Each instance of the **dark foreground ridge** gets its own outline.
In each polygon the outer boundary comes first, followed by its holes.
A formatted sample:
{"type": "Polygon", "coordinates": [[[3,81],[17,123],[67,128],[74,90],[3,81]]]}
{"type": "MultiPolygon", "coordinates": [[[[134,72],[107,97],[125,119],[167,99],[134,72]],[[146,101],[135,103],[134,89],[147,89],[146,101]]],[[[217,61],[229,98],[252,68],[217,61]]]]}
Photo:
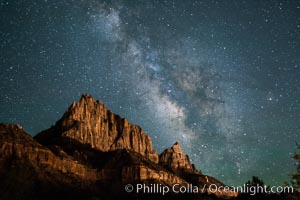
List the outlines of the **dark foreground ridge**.
{"type": "Polygon", "coordinates": [[[196,199],[211,199],[236,197],[238,193],[220,191],[213,194],[201,190],[204,185],[208,186],[212,184],[219,186],[225,185],[211,176],[204,175],[191,164],[188,156],[184,154],[180,146],[177,142],[171,147],[159,154],[154,150],[151,139],[139,126],[131,124],[125,119],[108,110],[102,102],[94,100],[91,95],[83,94],[79,102],[73,102],[61,119],[57,121],[55,125],[37,135],[33,138],[24,131],[20,125],[0,124],[0,199],[52,199],[56,198],[77,199],[166,199],[181,199],[185,198],[196,199]],[[176,189],[182,186],[192,191],[181,194],[174,193],[172,188],[176,184],[176,189]],[[163,188],[169,187],[169,191],[163,195],[163,188]],[[137,187],[142,187],[138,191],[137,187]]]}

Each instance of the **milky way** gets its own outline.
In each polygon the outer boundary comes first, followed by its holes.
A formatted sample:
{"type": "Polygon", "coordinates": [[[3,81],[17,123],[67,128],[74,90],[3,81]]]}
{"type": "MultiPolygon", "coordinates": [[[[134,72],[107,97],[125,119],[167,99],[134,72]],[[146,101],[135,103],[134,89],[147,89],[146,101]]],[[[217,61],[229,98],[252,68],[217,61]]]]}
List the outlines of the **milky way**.
{"type": "Polygon", "coordinates": [[[198,169],[228,184],[240,185],[255,175],[260,177],[268,184],[281,185],[295,169],[292,157],[295,150],[295,142],[300,140],[300,5],[299,1],[149,1],[50,1],[1,1],[1,27],[0,122],[22,124],[26,131],[33,135],[55,123],[62,115],[72,101],[79,99],[82,93],[89,93],[106,104],[108,108],[142,127],[152,137],[155,148],[160,152],[178,141],[198,169]]]}

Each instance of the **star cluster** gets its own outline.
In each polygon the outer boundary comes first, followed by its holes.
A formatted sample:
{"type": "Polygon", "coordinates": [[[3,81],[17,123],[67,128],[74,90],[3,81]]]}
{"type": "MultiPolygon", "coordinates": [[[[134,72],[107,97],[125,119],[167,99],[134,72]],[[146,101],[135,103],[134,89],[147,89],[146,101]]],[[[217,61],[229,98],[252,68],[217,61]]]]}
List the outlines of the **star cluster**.
{"type": "Polygon", "coordinates": [[[229,184],[241,185],[253,175],[261,177],[266,183],[281,185],[294,169],[292,155],[295,149],[295,141],[300,141],[300,12],[300,1],[182,1],[178,0],[154,1],[60,1],[56,0],[34,1],[8,1],[0,0],[1,15],[0,46],[1,50],[0,99],[0,122],[19,123],[32,135],[51,126],[58,120],[71,102],[79,99],[82,93],[90,93],[97,99],[101,99],[110,109],[142,127],[153,139],[154,146],[159,152],[178,141],[198,169],[229,184]]]}

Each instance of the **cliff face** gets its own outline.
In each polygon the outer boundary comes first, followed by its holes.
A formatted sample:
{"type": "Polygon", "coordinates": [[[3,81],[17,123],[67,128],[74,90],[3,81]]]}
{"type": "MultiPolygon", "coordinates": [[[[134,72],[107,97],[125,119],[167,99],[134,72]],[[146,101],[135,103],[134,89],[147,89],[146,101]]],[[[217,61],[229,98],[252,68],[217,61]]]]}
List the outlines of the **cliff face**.
{"type": "Polygon", "coordinates": [[[146,134],[143,131],[139,126],[130,124],[125,118],[122,118],[106,108],[102,102],[93,100],[95,99],[90,95],[84,94],[79,102],[73,102],[72,104],[55,126],[39,134],[34,138],[42,144],[50,144],[54,137],[56,140],[63,139],[71,139],[90,146],[95,149],[106,152],[121,149],[126,149],[134,151],[144,156],[154,162],[158,164],[158,155],[153,147],[151,138],[146,134]]]}
{"type": "Polygon", "coordinates": [[[50,149],[37,143],[33,138],[24,131],[20,125],[0,124],[0,199],[54,199],[59,197],[69,199],[86,198],[90,192],[95,192],[96,190],[94,183],[100,180],[104,180],[108,181],[106,177],[111,177],[110,172],[101,172],[84,165],[78,162],[74,159],[63,152],[58,155],[54,154],[50,149]]]}
{"type": "MultiPolygon", "coordinates": [[[[126,119],[122,118],[106,108],[103,103],[96,101],[89,95],[83,95],[79,102],[73,102],[61,119],[52,127],[38,134],[34,139],[24,131],[20,125],[0,124],[0,186],[14,183],[9,190],[0,188],[0,199],[20,199],[20,197],[11,195],[20,195],[19,187],[24,189],[25,199],[45,199],[45,195],[51,200],[59,193],[65,195],[69,199],[79,198],[84,199],[95,198],[112,199],[119,199],[119,194],[134,199],[141,199],[140,195],[127,194],[124,190],[124,186],[129,183],[144,183],[151,184],[156,183],[166,185],[170,187],[175,184],[184,185],[192,184],[200,188],[207,184],[224,185],[212,177],[205,176],[191,164],[188,156],[184,154],[180,146],[177,142],[171,147],[162,152],[159,156],[153,148],[151,139],[139,126],[130,124],[126,119]]],[[[229,197],[236,196],[236,193],[224,193],[220,191],[216,196],[229,197]]],[[[170,199],[182,199],[179,195],[174,195],[170,199]]],[[[197,198],[201,199],[202,193],[197,198]]],[[[157,198],[162,197],[158,194],[157,198]]]]}
{"type": "Polygon", "coordinates": [[[192,172],[196,171],[194,165],[190,163],[189,157],[183,153],[183,152],[178,142],[176,142],[172,147],[168,148],[161,153],[159,157],[159,163],[164,166],[175,171],[179,170],[183,170],[187,171],[192,172]]]}
{"type": "Polygon", "coordinates": [[[91,179],[92,180],[99,179],[102,177],[97,177],[95,171],[77,162],[69,156],[59,157],[55,155],[52,151],[36,142],[32,137],[25,132],[20,125],[0,124],[0,161],[3,165],[8,162],[13,158],[24,163],[30,161],[30,163],[41,168],[45,171],[52,172],[68,173],[79,177],[83,177],[87,180],[91,179]]]}

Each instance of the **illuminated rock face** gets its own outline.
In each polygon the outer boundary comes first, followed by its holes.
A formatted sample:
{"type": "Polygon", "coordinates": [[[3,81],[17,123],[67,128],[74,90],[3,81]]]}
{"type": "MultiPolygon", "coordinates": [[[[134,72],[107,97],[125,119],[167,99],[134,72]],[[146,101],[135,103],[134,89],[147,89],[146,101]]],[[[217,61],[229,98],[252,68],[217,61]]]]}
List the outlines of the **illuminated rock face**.
{"type": "MultiPolygon", "coordinates": [[[[108,194],[110,199],[119,199],[119,195],[129,195],[124,190],[124,184],[133,183],[158,183],[171,187],[175,184],[184,185],[192,184],[200,189],[205,184],[214,184],[220,186],[225,185],[212,177],[204,175],[191,164],[188,156],[184,154],[180,146],[177,142],[171,147],[165,150],[158,156],[152,145],[152,140],[139,126],[130,124],[126,119],[122,118],[106,108],[103,103],[97,101],[90,95],[83,95],[79,102],[73,102],[60,120],[52,127],[40,133],[33,138],[25,132],[20,125],[0,124],[0,185],[14,184],[7,190],[0,190],[0,199],[20,199],[20,195],[26,194],[23,199],[44,199],[46,195],[51,199],[56,198],[58,193],[69,199],[80,198],[84,199],[94,197],[106,199],[108,194]]],[[[221,191],[216,196],[229,197],[236,196],[236,193],[225,193],[221,191]]],[[[140,199],[140,196],[130,196],[131,199],[140,199]]]]}
{"type": "Polygon", "coordinates": [[[0,124],[0,158],[3,163],[11,159],[12,158],[24,162],[29,162],[33,165],[41,167],[47,172],[53,172],[70,173],[76,176],[80,177],[84,177],[85,179],[92,180],[100,179],[102,177],[98,177],[94,170],[83,165],[77,162],[72,157],[68,156],[60,156],[55,155],[52,151],[36,142],[35,140],[22,129],[20,125],[0,124]]]}
{"type": "Polygon", "coordinates": [[[134,151],[154,162],[158,164],[158,155],[153,147],[151,138],[146,134],[143,131],[139,126],[130,124],[125,118],[122,118],[106,108],[104,104],[99,101],[95,101],[92,95],[84,94],[79,102],[73,102],[72,104],[55,126],[39,134],[35,138],[42,143],[48,143],[52,140],[54,136],[59,140],[61,138],[74,140],[83,144],[87,144],[91,146],[91,148],[106,152],[121,149],[126,149],[134,151]]]}
{"type": "Polygon", "coordinates": [[[182,169],[193,172],[195,169],[194,165],[191,164],[188,156],[184,154],[178,142],[176,142],[172,147],[168,148],[161,153],[159,157],[159,163],[170,168],[175,170],[182,169]]]}

